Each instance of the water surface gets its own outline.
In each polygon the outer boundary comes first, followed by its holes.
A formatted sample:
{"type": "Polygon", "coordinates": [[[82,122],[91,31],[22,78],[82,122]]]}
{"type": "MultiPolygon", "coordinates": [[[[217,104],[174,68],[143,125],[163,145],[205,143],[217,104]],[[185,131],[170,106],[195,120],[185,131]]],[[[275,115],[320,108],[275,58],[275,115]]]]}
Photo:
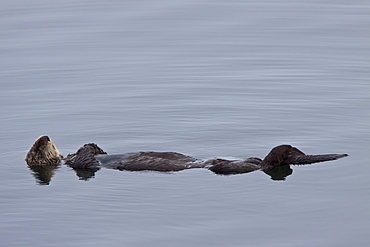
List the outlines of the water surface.
{"type": "Polygon", "coordinates": [[[356,246],[367,246],[370,239],[369,188],[370,104],[369,3],[365,1],[255,1],[108,1],[104,2],[66,1],[58,3],[38,0],[30,2],[14,1],[2,4],[0,22],[1,136],[2,171],[0,175],[0,239],[3,246],[356,246]],[[350,153],[345,159],[308,166],[292,167],[294,172],[283,181],[275,181],[262,172],[231,176],[218,176],[207,170],[198,169],[166,174],[153,172],[125,172],[103,169],[88,181],[80,180],[72,170],[64,166],[56,170],[48,185],[41,185],[24,163],[24,158],[32,143],[42,134],[49,135],[63,154],[74,152],[84,143],[97,142],[107,153],[121,153],[141,151],[175,151],[202,159],[216,157],[263,157],[276,145],[291,144],[310,154],[331,153],[350,153]]]}

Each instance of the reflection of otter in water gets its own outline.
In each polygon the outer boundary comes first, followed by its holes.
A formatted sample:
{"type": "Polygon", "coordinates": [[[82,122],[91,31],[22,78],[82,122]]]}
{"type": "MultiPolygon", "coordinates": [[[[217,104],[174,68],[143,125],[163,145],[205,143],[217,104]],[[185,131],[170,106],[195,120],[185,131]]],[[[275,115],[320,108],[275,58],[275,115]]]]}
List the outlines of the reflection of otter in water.
{"type": "Polygon", "coordinates": [[[59,168],[61,166],[42,166],[38,165],[40,166],[32,166],[28,167],[32,170],[32,174],[36,179],[36,180],[39,185],[49,185],[53,176],[54,176],[55,172],[55,170],[59,168]]]}
{"type": "MultiPolygon", "coordinates": [[[[177,171],[194,168],[206,168],[218,174],[228,175],[231,174],[240,174],[258,170],[262,170],[269,174],[273,172],[278,167],[282,168],[290,164],[308,164],[333,160],[348,156],[345,154],[306,155],[301,151],[296,148],[289,145],[281,145],[274,148],[269,153],[263,160],[259,158],[250,158],[239,160],[211,159],[207,160],[198,160],[185,155],[173,152],[141,152],[118,155],[109,155],[94,143],[86,144],[75,153],[68,155],[64,160],[56,147],[47,136],[42,136],[36,140],[26,157],[26,162],[30,167],[41,166],[56,166],[61,164],[62,160],[69,166],[76,170],[80,174],[89,174],[88,177],[93,176],[95,171],[103,167],[120,170],[139,171],[146,170],[168,172],[177,171]]],[[[285,169],[290,175],[291,169],[285,169]]]]}

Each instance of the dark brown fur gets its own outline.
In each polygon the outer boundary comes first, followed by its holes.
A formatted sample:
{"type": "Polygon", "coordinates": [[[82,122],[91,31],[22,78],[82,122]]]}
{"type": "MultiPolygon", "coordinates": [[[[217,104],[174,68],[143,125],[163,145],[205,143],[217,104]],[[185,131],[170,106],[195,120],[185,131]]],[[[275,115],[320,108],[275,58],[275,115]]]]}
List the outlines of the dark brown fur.
{"type": "Polygon", "coordinates": [[[141,152],[133,154],[126,159],[121,160],[117,164],[116,169],[121,170],[127,170],[134,171],[147,170],[168,172],[171,171],[178,171],[191,168],[195,168],[194,163],[196,159],[185,155],[173,152],[141,152]]]}
{"type": "Polygon", "coordinates": [[[107,154],[95,144],[86,144],[78,150],[75,154],[71,154],[66,157],[66,159],[65,163],[69,166],[76,169],[94,169],[92,170],[98,169],[99,165],[99,161],[95,159],[95,155],[99,153],[100,149],[103,153],[107,154]]]}
{"type": "MultiPolygon", "coordinates": [[[[173,152],[143,152],[121,155],[108,155],[99,147],[93,143],[89,143],[80,148],[75,154],[71,154],[66,157],[65,163],[74,169],[97,170],[102,166],[114,169],[136,171],[147,170],[167,172],[172,171],[178,171],[193,168],[206,168],[218,174],[234,174],[245,173],[261,169],[265,171],[273,168],[291,164],[308,164],[338,159],[347,156],[347,154],[309,155],[305,155],[302,151],[290,145],[281,145],[273,148],[266,157],[262,160],[258,158],[251,158],[240,160],[211,159],[206,161],[198,160],[182,154],[173,152]]],[[[26,157],[26,160],[29,165],[33,164],[40,165],[55,165],[60,164],[62,157],[57,149],[47,136],[41,136],[31,148],[26,157]]]]}
{"type": "Polygon", "coordinates": [[[252,172],[253,171],[258,170],[261,168],[260,163],[263,161],[259,158],[256,158],[252,157],[254,158],[249,158],[245,160],[235,160],[215,159],[207,160],[205,164],[210,165],[209,169],[217,174],[225,174],[223,175],[230,174],[236,174],[252,172]]]}

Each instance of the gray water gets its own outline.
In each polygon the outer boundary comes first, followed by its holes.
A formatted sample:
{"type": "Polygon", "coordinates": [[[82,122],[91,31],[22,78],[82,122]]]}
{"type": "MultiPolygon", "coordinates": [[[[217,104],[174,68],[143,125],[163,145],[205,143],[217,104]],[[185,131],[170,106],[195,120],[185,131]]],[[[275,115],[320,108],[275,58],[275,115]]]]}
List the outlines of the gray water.
{"type": "Polygon", "coordinates": [[[1,1],[0,18],[1,143],[0,204],[0,246],[265,246],[368,246],[370,239],[369,182],[370,106],[370,2],[361,0],[347,1],[271,1],[144,0],[140,1],[1,1]],[[220,176],[202,168],[172,173],[146,172],[130,172],[102,169],[87,181],[79,179],[73,170],[65,166],[56,170],[50,182],[40,181],[24,162],[24,156],[37,137],[48,134],[63,154],[74,152],[84,143],[95,142],[110,154],[143,151],[176,151],[196,158],[265,156],[273,146],[290,143],[308,154],[349,153],[349,157],[340,160],[312,165],[292,167],[293,174],[278,182],[261,171],[233,176],[220,176]]]}

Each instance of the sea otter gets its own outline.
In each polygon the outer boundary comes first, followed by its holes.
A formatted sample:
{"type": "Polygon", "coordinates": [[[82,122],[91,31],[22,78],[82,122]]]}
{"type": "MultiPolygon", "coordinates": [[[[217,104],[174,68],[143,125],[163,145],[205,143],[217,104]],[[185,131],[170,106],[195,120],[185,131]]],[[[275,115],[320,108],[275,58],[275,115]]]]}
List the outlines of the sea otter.
{"type": "Polygon", "coordinates": [[[75,153],[71,154],[64,158],[62,156],[48,136],[41,136],[35,142],[26,156],[26,162],[30,167],[45,166],[59,166],[62,162],[76,170],[92,171],[96,171],[102,167],[120,170],[138,171],[145,170],[168,172],[177,171],[194,168],[206,168],[218,174],[224,174],[224,175],[245,173],[257,170],[261,170],[266,171],[278,167],[291,164],[308,164],[333,160],[348,156],[347,154],[306,155],[298,149],[289,145],[281,145],[273,148],[263,160],[255,157],[245,159],[237,160],[216,159],[200,160],[178,153],[172,152],[142,152],[123,154],[109,155],[94,143],[86,144],[75,153]]]}

